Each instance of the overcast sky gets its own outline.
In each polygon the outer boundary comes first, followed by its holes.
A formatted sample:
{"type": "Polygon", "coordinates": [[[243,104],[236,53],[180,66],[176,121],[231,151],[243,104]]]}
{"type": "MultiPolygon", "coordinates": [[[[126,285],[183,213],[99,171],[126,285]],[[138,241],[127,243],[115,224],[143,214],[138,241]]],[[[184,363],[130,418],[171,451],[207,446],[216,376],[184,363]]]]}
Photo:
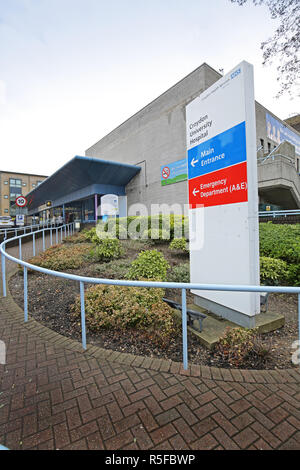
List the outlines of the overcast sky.
{"type": "Polygon", "coordinates": [[[254,65],[256,100],[283,119],[299,110],[299,102],[286,96],[275,100],[278,87],[275,67],[262,67],[261,42],[272,35],[277,25],[277,20],[272,20],[266,7],[249,4],[241,7],[226,0],[105,0],[0,0],[0,170],[50,175],[75,155],[84,155],[85,150],[114,128],[203,63],[207,63],[217,70],[224,69],[225,74],[244,59],[254,65]]]}

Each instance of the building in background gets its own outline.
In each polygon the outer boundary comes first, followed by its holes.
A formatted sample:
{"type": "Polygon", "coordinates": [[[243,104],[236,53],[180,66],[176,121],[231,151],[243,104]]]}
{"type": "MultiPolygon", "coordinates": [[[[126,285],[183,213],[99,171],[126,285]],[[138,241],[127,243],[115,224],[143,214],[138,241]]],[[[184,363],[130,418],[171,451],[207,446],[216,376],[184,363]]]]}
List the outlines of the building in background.
{"type": "Polygon", "coordinates": [[[26,196],[27,192],[28,193],[37,187],[43,181],[47,178],[47,176],[41,175],[36,175],[23,173],[19,173],[4,171],[0,171],[0,216],[15,216],[17,208],[16,209],[15,202],[16,198],[21,195],[26,196]]]}
{"type": "MultiPolygon", "coordinates": [[[[205,63],[199,67],[85,151],[85,157],[75,157],[52,175],[39,187],[30,192],[29,214],[45,213],[45,200],[51,199],[53,210],[58,210],[65,215],[73,214],[76,218],[86,221],[96,220],[100,213],[99,206],[102,196],[106,194],[116,194],[120,200],[119,216],[126,216],[130,207],[137,203],[142,203],[147,209],[149,214],[154,204],[161,205],[187,204],[188,200],[186,157],[186,105],[217,81],[222,75],[205,63]]],[[[300,208],[300,134],[293,123],[284,122],[260,104],[255,101],[259,205],[259,210],[272,209],[293,209],[300,208]]],[[[165,208],[159,206],[156,211],[163,213],[165,208]]],[[[198,116],[206,124],[207,116],[198,116]]],[[[220,114],[231,111],[220,108],[220,114]]]]}

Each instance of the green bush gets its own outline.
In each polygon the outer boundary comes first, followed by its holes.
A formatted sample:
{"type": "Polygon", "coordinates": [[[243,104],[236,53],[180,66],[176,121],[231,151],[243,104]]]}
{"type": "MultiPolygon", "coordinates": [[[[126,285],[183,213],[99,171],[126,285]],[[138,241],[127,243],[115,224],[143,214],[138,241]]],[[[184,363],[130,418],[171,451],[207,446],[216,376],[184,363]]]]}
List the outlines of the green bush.
{"type": "Polygon", "coordinates": [[[101,239],[98,238],[98,242],[94,249],[90,250],[90,257],[97,261],[108,261],[122,256],[124,252],[118,239],[111,239],[107,238],[101,239]]]}
{"type": "Polygon", "coordinates": [[[145,231],[144,231],[141,237],[143,239],[148,240],[155,244],[168,243],[170,240],[170,234],[167,230],[161,229],[149,229],[145,231]]]}
{"type": "Polygon", "coordinates": [[[261,284],[268,285],[277,285],[286,283],[288,279],[289,274],[288,269],[288,265],[285,261],[268,257],[260,257],[260,278],[261,284]]]}
{"type": "Polygon", "coordinates": [[[129,279],[142,279],[140,278],[162,281],[166,280],[167,269],[169,268],[169,264],[162,254],[156,250],[148,250],[140,252],[138,256],[132,263],[127,275],[129,279]]]}
{"type": "MultiPolygon", "coordinates": [[[[178,238],[187,234],[188,218],[181,215],[169,214],[171,215],[158,215],[146,217],[147,216],[132,216],[121,218],[116,218],[114,221],[110,220],[103,224],[103,231],[108,232],[110,227],[112,229],[112,233],[116,233],[117,238],[126,238],[128,233],[128,238],[140,238],[147,234],[150,229],[154,231],[159,230],[157,239],[173,239],[174,236],[178,238]],[[166,231],[168,234],[166,237],[166,231]]],[[[150,234],[148,238],[153,238],[150,234]]]]}
{"type": "Polygon", "coordinates": [[[185,238],[174,238],[171,242],[169,246],[170,249],[174,251],[180,251],[185,252],[185,253],[189,251],[187,242],[185,238]]]}
{"type": "Polygon", "coordinates": [[[96,233],[96,227],[91,228],[93,229],[87,230],[86,229],[82,231],[82,232],[88,241],[94,242],[93,241],[93,239],[97,236],[96,233]]]}
{"type": "MultiPolygon", "coordinates": [[[[172,310],[162,299],[164,292],[162,289],[143,288],[106,285],[97,285],[90,288],[85,291],[85,305],[86,323],[89,330],[97,332],[104,328],[109,329],[125,329],[134,327],[138,329],[142,329],[153,333],[156,340],[164,342],[175,332],[175,323],[172,310]]],[[[72,308],[78,318],[80,315],[80,297],[78,296],[72,308]]]]}
{"type": "Polygon", "coordinates": [[[98,273],[100,277],[107,277],[113,279],[122,279],[126,278],[127,273],[131,263],[131,261],[124,259],[117,259],[104,263],[100,264],[95,268],[98,273]]]}
{"type": "Polygon", "coordinates": [[[290,225],[284,225],[268,223],[261,223],[259,228],[260,232],[260,255],[275,258],[281,259],[291,264],[300,264],[300,224],[290,225]]]}
{"type": "Polygon", "coordinates": [[[173,282],[182,282],[186,283],[190,282],[190,267],[189,263],[183,263],[179,265],[172,268],[168,274],[168,281],[173,282]]]}
{"type": "Polygon", "coordinates": [[[260,223],[259,229],[260,233],[260,255],[263,257],[267,257],[280,259],[288,263],[287,269],[288,271],[287,279],[289,284],[296,285],[300,285],[300,224],[290,225],[286,224],[284,225],[269,223],[260,223]]]}

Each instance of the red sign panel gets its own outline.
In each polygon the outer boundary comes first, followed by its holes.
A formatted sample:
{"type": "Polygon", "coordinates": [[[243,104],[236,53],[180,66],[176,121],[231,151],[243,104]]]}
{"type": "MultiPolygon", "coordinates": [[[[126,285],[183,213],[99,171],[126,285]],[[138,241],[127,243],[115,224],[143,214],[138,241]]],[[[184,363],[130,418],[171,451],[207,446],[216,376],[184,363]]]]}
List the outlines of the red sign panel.
{"type": "Polygon", "coordinates": [[[206,207],[237,203],[248,201],[247,168],[247,161],[239,164],[201,176],[189,180],[189,200],[190,208],[192,209],[199,205],[206,207]]]}

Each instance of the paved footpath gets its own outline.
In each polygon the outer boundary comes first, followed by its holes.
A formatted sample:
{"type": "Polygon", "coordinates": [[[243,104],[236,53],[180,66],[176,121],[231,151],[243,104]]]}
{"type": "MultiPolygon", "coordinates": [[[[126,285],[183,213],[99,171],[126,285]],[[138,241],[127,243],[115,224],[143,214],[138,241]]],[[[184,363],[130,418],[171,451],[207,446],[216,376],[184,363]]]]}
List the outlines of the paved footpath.
{"type": "Polygon", "coordinates": [[[166,450],[203,449],[300,449],[300,373],[296,368],[285,371],[248,371],[222,369],[191,365],[188,371],[184,371],[180,363],[108,351],[90,345],[84,354],[79,343],[61,336],[32,319],[25,326],[22,312],[9,294],[7,298],[0,298],[0,338],[7,346],[7,365],[0,365],[0,443],[12,449],[162,449],[166,450]]]}

